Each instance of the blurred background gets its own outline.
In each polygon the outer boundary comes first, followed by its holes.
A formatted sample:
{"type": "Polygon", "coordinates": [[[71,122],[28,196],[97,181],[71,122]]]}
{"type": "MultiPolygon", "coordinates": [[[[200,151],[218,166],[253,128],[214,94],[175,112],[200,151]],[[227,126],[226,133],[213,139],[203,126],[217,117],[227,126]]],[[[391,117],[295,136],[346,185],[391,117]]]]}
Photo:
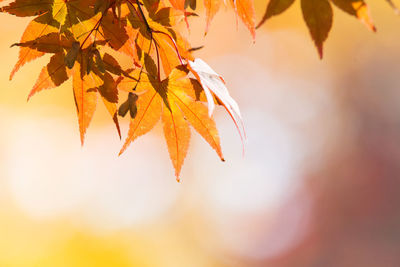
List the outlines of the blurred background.
{"type": "MultiPolygon", "coordinates": [[[[205,21],[203,8],[198,9],[201,17],[192,19],[189,38],[194,46],[206,45],[197,54],[225,78],[231,94],[241,107],[248,136],[246,155],[242,155],[240,139],[227,114],[220,108],[215,114],[226,162],[222,163],[201,137],[195,133],[182,172],[182,182],[177,184],[160,127],[133,143],[121,157],[116,156],[122,145],[105,109],[100,105],[86,136],[86,145],[81,147],[70,81],[58,88],[42,92],[26,103],[26,98],[47,58],[42,58],[24,67],[10,83],[8,76],[17,59],[18,49],[9,46],[18,41],[28,21],[1,13],[0,68],[0,266],[56,266],[140,266],[183,267],[192,266],[355,267],[400,267],[400,75],[400,19],[384,1],[368,1],[378,32],[374,35],[359,22],[336,8],[333,28],[325,47],[325,59],[320,61],[301,16],[298,0],[295,5],[282,15],[271,19],[257,33],[256,44],[241,22],[237,27],[232,10],[221,11],[212,23],[210,32],[204,37],[205,21]]],[[[259,19],[266,7],[266,1],[255,1],[259,19]]],[[[127,133],[128,122],[124,121],[122,128],[127,133]]]]}

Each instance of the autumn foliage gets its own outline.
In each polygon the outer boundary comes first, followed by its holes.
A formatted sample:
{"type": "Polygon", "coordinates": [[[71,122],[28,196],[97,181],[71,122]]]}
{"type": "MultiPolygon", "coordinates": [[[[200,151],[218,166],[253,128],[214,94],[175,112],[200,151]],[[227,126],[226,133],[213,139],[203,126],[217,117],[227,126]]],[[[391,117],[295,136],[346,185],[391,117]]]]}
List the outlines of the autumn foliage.
{"type": "MultiPolygon", "coordinates": [[[[224,107],[233,120],[243,140],[246,138],[238,105],[229,94],[223,79],[203,61],[194,57],[193,53],[197,48],[193,48],[176,26],[181,23],[189,29],[191,16],[198,16],[196,9],[197,0],[16,0],[1,7],[1,11],[20,17],[33,17],[22,36],[21,40],[13,45],[19,47],[19,58],[10,75],[10,80],[23,65],[46,54],[51,54],[50,62],[41,70],[38,78],[31,91],[28,98],[41,91],[57,87],[72,77],[81,141],[83,145],[86,131],[91,121],[99,102],[105,105],[120,137],[119,117],[130,116],[129,132],[120,153],[124,151],[135,139],[149,132],[161,120],[169,153],[178,179],[190,143],[191,127],[202,136],[223,160],[219,135],[212,115],[215,104],[224,107]],[[122,67],[118,60],[122,54],[129,58],[131,63],[127,68],[122,67]]],[[[376,31],[366,4],[363,0],[300,0],[304,19],[320,56],[323,56],[323,44],[327,38],[332,25],[333,17],[332,5],[357,18],[371,30],[376,31]]],[[[256,16],[253,0],[204,0],[205,14],[205,32],[209,31],[211,22],[216,13],[224,6],[230,8],[248,29],[253,39],[256,38],[256,16]]],[[[295,0],[270,0],[264,15],[258,24],[257,28],[269,19],[282,13],[290,7],[295,0]]]]}

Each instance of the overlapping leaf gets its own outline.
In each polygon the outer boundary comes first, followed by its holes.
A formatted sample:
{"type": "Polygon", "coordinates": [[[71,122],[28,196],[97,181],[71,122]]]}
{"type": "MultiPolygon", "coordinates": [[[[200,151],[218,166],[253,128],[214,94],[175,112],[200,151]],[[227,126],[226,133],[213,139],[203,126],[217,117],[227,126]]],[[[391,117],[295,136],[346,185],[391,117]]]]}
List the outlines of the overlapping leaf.
{"type": "Polygon", "coordinates": [[[138,137],[150,131],[161,118],[169,153],[175,169],[176,178],[179,178],[180,171],[189,146],[190,136],[189,123],[203,136],[218,153],[222,157],[219,139],[213,120],[208,116],[207,109],[204,105],[187,96],[188,89],[194,91],[196,86],[201,89],[200,84],[186,77],[187,72],[178,67],[182,64],[182,58],[188,60],[193,58],[186,48],[188,46],[184,39],[170,28],[176,22],[170,20],[166,21],[161,14],[169,13],[171,9],[163,9],[150,15],[145,24],[140,24],[141,16],[134,16],[137,11],[131,6],[131,13],[128,17],[131,25],[138,28],[136,43],[138,54],[142,68],[136,70],[119,83],[119,89],[130,92],[128,98],[120,108],[121,114],[125,114],[129,111],[132,119],[129,132],[121,153],[126,149],[128,145],[138,137]],[[167,77],[161,81],[160,69],[161,65],[167,77]],[[150,57],[150,53],[156,53],[157,65],[150,57]]]}
{"type": "MultiPolygon", "coordinates": [[[[182,20],[189,26],[187,18],[198,15],[192,12],[197,6],[196,0],[15,0],[0,9],[0,11],[19,17],[32,17],[19,42],[12,45],[19,48],[18,60],[10,75],[10,80],[20,68],[31,61],[48,54],[50,59],[40,72],[37,80],[29,94],[29,98],[41,91],[57,87],[72,77],[72,87],[77,113],[80,137],[83,145],[86,132],[94,116],[99,100],[106,106],[121,138],[118,115],[125,116],[129,113],[130,121],[129,132],[121,151],[125,151],[129,144],[139,137],[149,132],[161,120],[169,154],[178,179],[189,147],[192,127],[201,135],[223,160],[218,133],[212,115],[215,105],[220,104],[225,108],[237,127],[243,140],[246,138],[238,103],[230,96],[223,79],[202,60],[193,58],[194,49],[179,30],[179,24],[182,20]],[[123,68],[119,62],[120,57],[128,58],[131,66],[123,68]]],[[[371,30],[376,31],[365,0],[299,0],[304,20],[321,57],[323,52],[323,46],[332,27],[334,6],[361,21],[371,30]]],[[[253,0],[204,0],[207,33],[213,18],[223,5],[228,6],[249,30],[254,40],[256,35],[255,12],[253,0]]],[[[258,25],[259,26],[272,17],[279,15],[291,7],[296,0],[269,0],[265,14],[258,25]]],[[[386,0],[394,7],[393,2],[386,0]]]]}
{"type": "Polygon", "coordinates": [[[150,131],[161,118],[163,124],[164,134],[167,144],[169,152],[178,180],[182,165],[187,153],[190,139],[190,124],[204,138],[223,160],[219,137],[215,123],[208,115],[208,109],[203,103],[193,98],[195,92],[201,88],[200,84],[196,81],[187,77],[187,70],[181,67],[173,69],[168,77],[160,82],[157,77],[147,74],[141,74],[140,83],[137,82],[139,75],[137,72],[132,74],[137,79],[125,78],[119,85],[122,90],[126,90],[138,95],[138,100],[134,103],[137,108],[137,114],[131,120],[129,132],[121,153],[128,147],[128,145],[138,137],[145,134],[150,131]]]}

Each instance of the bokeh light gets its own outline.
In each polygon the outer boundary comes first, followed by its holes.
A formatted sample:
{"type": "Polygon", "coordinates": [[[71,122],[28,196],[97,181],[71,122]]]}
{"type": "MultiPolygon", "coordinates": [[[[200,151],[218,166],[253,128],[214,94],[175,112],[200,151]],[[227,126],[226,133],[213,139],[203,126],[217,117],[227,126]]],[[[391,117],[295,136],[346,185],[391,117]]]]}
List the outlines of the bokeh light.
{"type": "MultiPolygon", "coordinates": [[[[267,22],[257,33],[256,44],[242,24],[236,26],[235,15],[229,11],[223,11],[217,15],[208,34],[204,37],[205,19],[201,16],[192,20],[190,34],[182,28],[194,45],[206,45],[196,54],[223,76],[232,95],[241,106],[248,137],[245,154],[242,155],[240,139],[232,122],[222,109],[217,109],[215,117],[219,129],[226,162],[222,163],[200,136],[195,134],[182,171],[182,183],[176,182],[160,127],[134,142],[124,154],[118,157],[121,143],[105,109],[100,107],[87,134],[85,147],[80,146],[78,126],[70,81],[58,88],[42,92],[26,103],[26,98],[46,58],[39,59],[20,70],[12,82],[7,79],[17,57],[17,49],[8,47],[18,41],[28,20],[0,14],[1,27],[0,54],[2,61],[0,68],[0,120],[2,125],[0,135],[0,266],[172,266],[263,266],[286,267],[334,266],[393,267],[400,266],[400,179],[400,123],[398,79],[400,56],[400,37],[397,33],[400,20],[383,0],[369,3],[379,33],[373,34],[355,19],[337,10],[333,29],[326,44],[324,60],[320,61],[302,19],[298,1],[288,12],[267,22]]],[[[256,1],[259,18],[266,7],[264,1],[256,1]]],[[[127,132],[128,122],[124,121],[122,131],[127,132]]]]}

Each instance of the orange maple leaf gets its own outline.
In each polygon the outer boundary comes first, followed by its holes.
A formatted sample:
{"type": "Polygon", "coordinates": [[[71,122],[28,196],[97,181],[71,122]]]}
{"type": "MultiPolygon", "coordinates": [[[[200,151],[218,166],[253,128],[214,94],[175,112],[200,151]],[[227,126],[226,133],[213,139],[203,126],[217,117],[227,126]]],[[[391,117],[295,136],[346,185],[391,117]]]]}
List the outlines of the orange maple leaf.
{"type": "Polygon", "coordinates": [[[120,153],[121,154],[125,151],[129,144],[138,137],[150,131],[161,118],[163,123],[164,135],[167,142],[168,150],[175,169],[175,174],[178,180],[184,160],[186,156],[190,138],[189,124],[204,138],[217,153],[221,160],[224,160],[222,154],[219,138],[215,123],[208,115],[208,109],[203,103],[195,99],[196,90],[201,90],[200,84],[195,80],[187,77],[188,70],[182,67],[173,69],[168,77],[160,82],[157,77],[146,74],[141,75],[140,83],[135,80],[130,78],[126,78],[119,84],[120,88],[136,94],[140,94],[136,103],[137,107],[137,114],[131,121],[128,136],[120,153]]]}

